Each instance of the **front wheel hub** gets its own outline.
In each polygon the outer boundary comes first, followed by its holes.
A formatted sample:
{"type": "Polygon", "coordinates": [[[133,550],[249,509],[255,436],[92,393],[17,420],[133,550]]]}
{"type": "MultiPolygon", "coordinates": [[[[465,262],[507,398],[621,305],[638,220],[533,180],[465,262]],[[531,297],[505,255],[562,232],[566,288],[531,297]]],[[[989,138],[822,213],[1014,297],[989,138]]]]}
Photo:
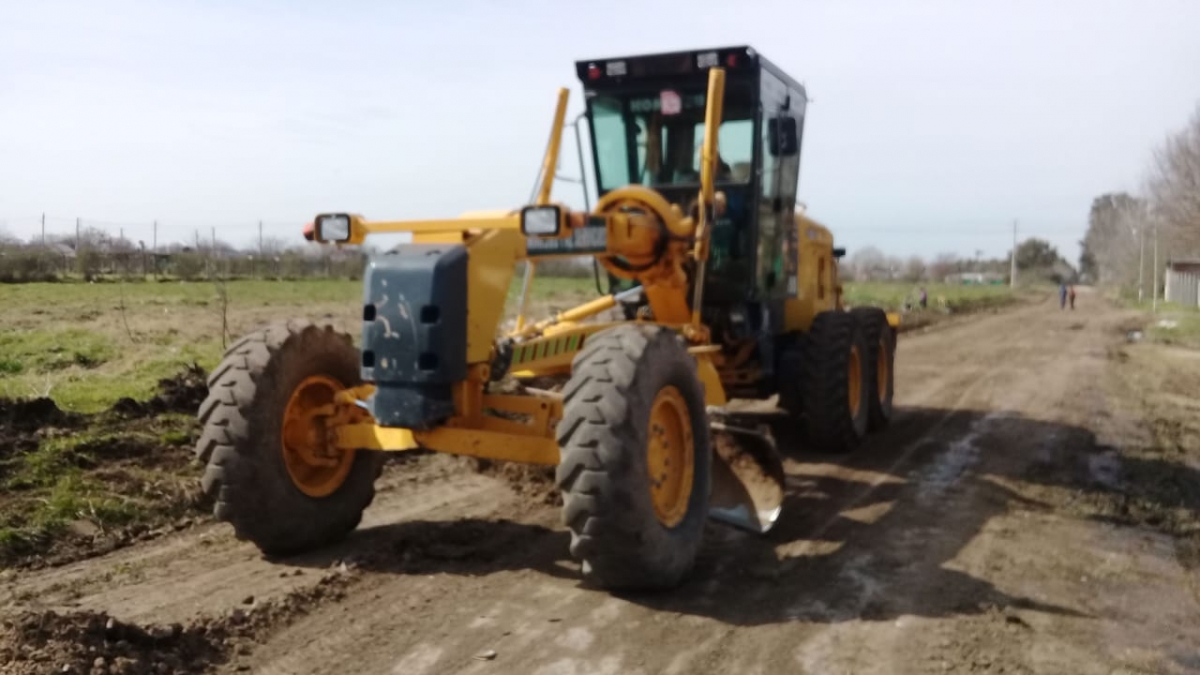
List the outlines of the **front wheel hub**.
{"type": "Polygon", "coordinates": [[[334,402],[334,395],[345,388],[338,380],[322,375],[313,375],[301,381],[292,392],[284,411],[281,433],[281,448],[285,465],[293,484],[306,495],[317,498],[328,496],[342,486],[354,462],[354,452],[335,448],[330,445],[326,431],[325,416],[316,413],[334,402]]]}
{"type": "Polygon", "coordinates": [[[686,400],[675,386],[668,386],[660,390],[651,406],[647,444],[647,465],[651,487],[651,496],[656,516],[664,526],[673,527],[683,520],[686,514],[694,483],[694,441],[691,420],[686,400]]]}

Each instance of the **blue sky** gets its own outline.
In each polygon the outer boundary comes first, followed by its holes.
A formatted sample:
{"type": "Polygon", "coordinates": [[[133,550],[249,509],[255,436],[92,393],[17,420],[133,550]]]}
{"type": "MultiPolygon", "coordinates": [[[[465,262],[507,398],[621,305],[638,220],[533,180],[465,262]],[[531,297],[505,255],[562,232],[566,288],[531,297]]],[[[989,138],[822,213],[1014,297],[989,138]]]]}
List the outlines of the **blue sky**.
{"type": "MultiPolygon", "coordinates": [[[[572,65],[576,59],[748,43],[807,85],[811,96],[801,173],[801,198],[850,250],[872,243],[890,254],[1005,254],[1014,217],[1020,219],[1022,235],[1046,237],[1074,259],[1092,196],[1114,189],[1137,190],[1154,145],[1185,122],[1200,99],[1200,2],[1189,0],[931,1],[639,2],[569,3],[561,2],[245,2],[0,0],[0,227],[25,238],[39,231],[43,211],[53,233],[73,230],[75,216],[150,241],[150,222],[159,220],[159,241],[190,239],[197,228],[238,244],[253,241],[261,218],[269,234],[292,237],[316,211],[351,210],[377,218],[429,217],[523,204],[534,180],[559,85],[571,87],[573,112],[582,104],[572,65]]],[[[578,190],[560,183],[558,197],[579,204],[578,190]]]]}

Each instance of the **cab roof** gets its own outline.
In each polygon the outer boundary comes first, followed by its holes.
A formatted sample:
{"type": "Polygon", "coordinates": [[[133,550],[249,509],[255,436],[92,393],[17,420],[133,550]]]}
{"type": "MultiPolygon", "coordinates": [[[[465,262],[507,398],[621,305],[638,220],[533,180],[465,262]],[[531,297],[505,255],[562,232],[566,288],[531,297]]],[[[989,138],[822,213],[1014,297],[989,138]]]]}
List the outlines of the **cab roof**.
{"type": "Polygon", "coordinates": [[[577,75],[585,87],[628,85],[643,80],[690,79],[697,76],[703,76],[709,67],[722,66],[730,73],[753,72],[759,69],[765,70],[781,80],[790,88],[799,91],[807,98],[805,87],[749,46],[735,46],[584,60],[576,62],[577,75]]]}

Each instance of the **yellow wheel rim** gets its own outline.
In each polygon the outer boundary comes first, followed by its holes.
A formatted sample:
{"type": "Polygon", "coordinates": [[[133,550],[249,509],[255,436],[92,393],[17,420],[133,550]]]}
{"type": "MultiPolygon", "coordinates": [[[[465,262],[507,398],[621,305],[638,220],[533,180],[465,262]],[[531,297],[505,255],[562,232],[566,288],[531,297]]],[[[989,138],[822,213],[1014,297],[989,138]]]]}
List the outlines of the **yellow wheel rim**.
{"type": "Polygon", "coordinates": [[[890,355],[886,338],[881,337],[878,348],[878,353],[876,370],[877,388],[877,394],[881,404],[886,400],[888,392],[888,384],[890,380],[890,355]]]}
{"type": "Polygon", "coordinates": [[[318,409],[332,403],[335,394],[345,388],[341,383],[327,376],[315,375],[304,379],[293,391],[285,408],[281,429],[282,454],[287,471],[296,487],[310,497],[325,497],[336,491],[346,479],[354,460],[354,452],[337,450],[328,446],[323,418],[314,414],[318,409]]]}
{"type": "Polygon", "coordinates": [[[667,527],[673,527],[682,521],[687,512],[694,481],[694,440],[690,415],[686,401],[678,389],[668,385],[657,393],[650,412],[647,454],[652,500],[656,515],[660,522],[667,527]]]}
{"type": "Polygon", "coordinates": [[[848,384],[849,404],[852,417],[857,417],[859,413],[862,403],[862,367],[860,351],[857,345],[852,345],[850,353],[848,367],[848,376],[849,380],[848,384]]]}

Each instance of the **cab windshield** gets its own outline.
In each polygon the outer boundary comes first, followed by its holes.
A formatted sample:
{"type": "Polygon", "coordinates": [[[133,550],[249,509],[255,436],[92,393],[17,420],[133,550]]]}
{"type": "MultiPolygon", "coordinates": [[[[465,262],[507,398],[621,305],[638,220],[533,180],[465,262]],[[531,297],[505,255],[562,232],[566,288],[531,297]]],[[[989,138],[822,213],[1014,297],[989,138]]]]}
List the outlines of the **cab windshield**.
{"type": "MultiPolygon", "coordinates": [[[[621,93],[598,93],[589,100],[600,191],[607,191],[632,183],[654,186],[698,185],[704,132],[706,90],[664,90],[621,93]]],[[[719,183],[749,183],[753,177],[754,113],[749,95],[739,97],[727,91],[723,120],[718,131],[719,158],[717,179],[719,183]]]]}

